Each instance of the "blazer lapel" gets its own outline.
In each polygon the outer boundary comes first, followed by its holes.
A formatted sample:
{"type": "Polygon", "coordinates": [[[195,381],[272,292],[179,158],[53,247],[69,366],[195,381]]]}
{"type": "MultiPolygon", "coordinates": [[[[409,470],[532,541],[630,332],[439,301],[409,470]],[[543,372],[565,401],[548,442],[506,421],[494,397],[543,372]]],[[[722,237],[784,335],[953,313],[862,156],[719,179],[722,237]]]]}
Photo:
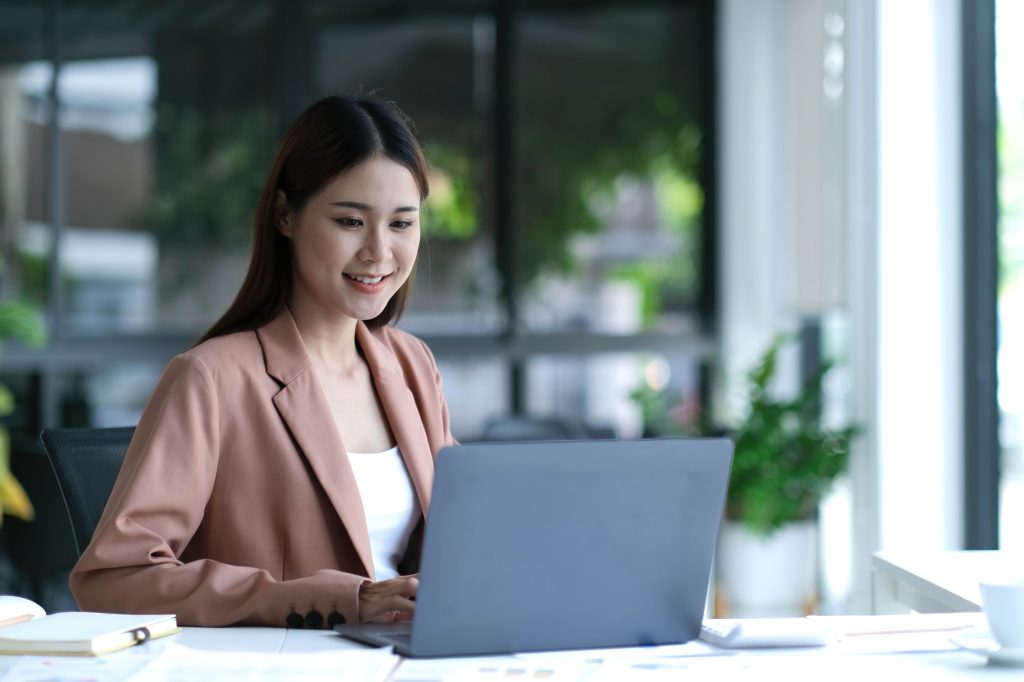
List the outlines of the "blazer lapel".
{"type": "Polygon", "coordinates": [[[393,353],[370,332],[363,322],[358,322],[356,338],[369,367],[389,425],[395,437],[418,498],[423,516],[428,512],[433,482],[433,456],[415,399],[393,353]]]}
{"type": "Polygon", "coordinates": [[[278,411],[331,502],[362,562],[367,576],[375,578],[367,524],[358,486],[328,404],[290,312],[286,310],[257,333],[264,350],[268,373],[284,386],[272,399],[278,411]]]}

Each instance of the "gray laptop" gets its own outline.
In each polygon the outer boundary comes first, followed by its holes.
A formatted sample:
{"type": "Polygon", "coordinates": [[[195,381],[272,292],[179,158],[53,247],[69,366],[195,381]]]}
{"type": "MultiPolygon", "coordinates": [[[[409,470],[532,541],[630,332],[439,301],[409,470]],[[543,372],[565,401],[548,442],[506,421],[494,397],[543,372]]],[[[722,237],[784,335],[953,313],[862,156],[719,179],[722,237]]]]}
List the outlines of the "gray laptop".
{"type": "Polygon", "coordinates": [[[613,440],[472,444],[447,448],[439,453],[430,513],[426,525],[415,617],[411,623],[338,625],[335,629],[343,636],[376,646],[393,646],[398,654],[415,657],[459,656],[562,649],[613,647],[681,643],[698,637],[731,464],[732,444],[728,439],[659,439],[635,441],[613,440]]]}

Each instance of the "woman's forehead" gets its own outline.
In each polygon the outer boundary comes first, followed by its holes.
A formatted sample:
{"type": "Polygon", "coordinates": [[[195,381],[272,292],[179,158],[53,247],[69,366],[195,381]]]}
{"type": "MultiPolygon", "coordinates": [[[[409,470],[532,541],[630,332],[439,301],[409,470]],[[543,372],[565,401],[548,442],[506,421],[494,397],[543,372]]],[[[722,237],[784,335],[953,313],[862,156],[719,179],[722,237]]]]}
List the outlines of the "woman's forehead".
{"type": "Polygon", "coordinates": [[[375,155],[340,174],[326,184],[320,194],[328,203],[345,202],[374,203],[369,199],[376,198],[378,202],[388,200],[383,204],[419,204],[420,196],[418,184],[412,172],[404,166],[384,156],[375,155]]]}

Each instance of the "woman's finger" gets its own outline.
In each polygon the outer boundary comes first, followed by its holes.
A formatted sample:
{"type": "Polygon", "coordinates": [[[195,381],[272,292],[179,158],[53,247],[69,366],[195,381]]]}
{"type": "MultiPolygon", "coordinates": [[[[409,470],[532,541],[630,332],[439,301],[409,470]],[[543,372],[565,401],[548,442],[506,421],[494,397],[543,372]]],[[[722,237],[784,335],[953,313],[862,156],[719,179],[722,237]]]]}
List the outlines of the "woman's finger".
{"type": "Polygon", "coordinates": [[[395,595],[388,602],[391,608],[403,612],[413,612],[415,609],[415,602],[405,597],[395,595]]]}
{"type": "Polygon", "coordinates": [[[419,581],[417,576],[404,576],[403,577],[367,584],[361,590],[359,594],[369,596],[388,595],[399,594],[408,597],[414,597],[418,591],[419,581]]]}
{"type": "Polygon", "coordinates": [[[418,576],[413,575],[372,583],[367,583],[362,586],[359,594],[361,619],[365,621],[380,622],[392,621],[398,619],[409,619],[415,609],[415,597],[419,586],[418,576]],[[396,613],[409,615],[396,616],[396,613]]]}

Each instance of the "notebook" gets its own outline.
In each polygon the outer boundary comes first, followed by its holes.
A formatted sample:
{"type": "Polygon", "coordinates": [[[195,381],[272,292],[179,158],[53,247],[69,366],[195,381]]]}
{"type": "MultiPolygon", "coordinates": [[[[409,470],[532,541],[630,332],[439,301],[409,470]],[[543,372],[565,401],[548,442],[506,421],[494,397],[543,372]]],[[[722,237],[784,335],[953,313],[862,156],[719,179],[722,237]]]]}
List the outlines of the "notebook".
{"type": "Polygon", "coordinates": [[[64,612],[34,617],[25,621],[0,628],[0,655],[102,655],[180,631],[174,615],[132,615],[86,612],[64,612]]]}
{"type": "Polygon", "coordinates": [[[447,448],[439,452],[430,512],[426,526],[415,617],[410,623],[338,625],[335,630],[346,637],[378,646],[393,646],[396,652],[413,658],[682,643],[698,637],[732,458],[732,443],[726,439],[662,439],[636,441],[613,440],[472,444],[447,448]]]}

